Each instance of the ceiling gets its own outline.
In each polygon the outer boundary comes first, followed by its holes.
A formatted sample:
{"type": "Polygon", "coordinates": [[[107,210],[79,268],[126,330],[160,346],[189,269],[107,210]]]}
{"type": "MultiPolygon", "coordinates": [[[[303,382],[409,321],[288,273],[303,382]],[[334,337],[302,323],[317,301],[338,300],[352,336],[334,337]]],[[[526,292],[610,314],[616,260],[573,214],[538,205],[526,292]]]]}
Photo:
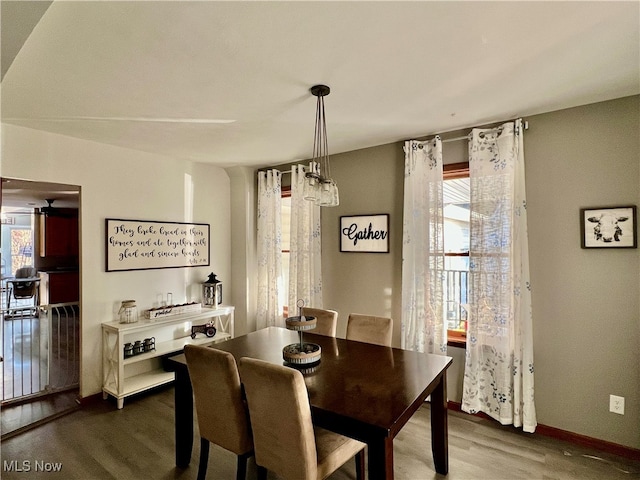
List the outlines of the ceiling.
{"type": "Polygon", "coordinates": [[[325,100],[330,154],[337,153],[621,97],[640,93],[640,2],[363,2],[196,1],[170,2],[69,1],[33,2],[2,0],[2,122],[223,167],[275,165],[311,157],[316,102],[308,89],[321,82],[332,88],[325,100]]]}
{"type": "Polygon", "coordinates": [[[47,199],[51,201],[51,206],[58,208],[79,208],[80,189],[76,186],[70,185],[41,182],[37,182],[3,178],[2,181],[2,209],[3,213],[17,213],[32,212],[36,209],[49,206],[47,199]]]}

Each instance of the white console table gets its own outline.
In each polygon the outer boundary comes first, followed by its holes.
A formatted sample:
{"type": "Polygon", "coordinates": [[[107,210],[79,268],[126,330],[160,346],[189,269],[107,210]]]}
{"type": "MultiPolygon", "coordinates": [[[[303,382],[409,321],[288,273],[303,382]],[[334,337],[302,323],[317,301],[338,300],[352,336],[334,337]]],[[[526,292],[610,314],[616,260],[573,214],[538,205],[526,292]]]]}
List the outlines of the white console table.
{"type": "Polygon", "coordinates": [[[123,408],[125,397],[174,381],[174,373],[165,371],[162,367],[162,357],[182,351],[186,344],[208,345],[234,337],[234,306],[220,306],[214,309],[203,307],[200,311],[152,319],[142,319],[134,323],[107,322],[102,324],[103,348],[103,398],[107,399],[109,394],[116,398],[118,410],[123,408]],[[124,358],[124,344],[155,337],[155,349],[129,357],[124,358]],[[194,339],[191,338],[191,326],[208,323],[212,318],[217,331],[214,337],[208,337],[203,333],[198,333],[194,339]]]}

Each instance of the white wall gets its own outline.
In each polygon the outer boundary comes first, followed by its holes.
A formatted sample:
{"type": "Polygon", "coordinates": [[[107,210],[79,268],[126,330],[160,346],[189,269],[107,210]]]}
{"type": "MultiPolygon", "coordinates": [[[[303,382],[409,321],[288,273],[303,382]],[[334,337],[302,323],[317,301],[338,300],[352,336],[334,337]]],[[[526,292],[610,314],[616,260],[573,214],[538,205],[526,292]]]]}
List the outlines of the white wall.
{"type": "Polygon", "coordinates": [[[230,184],[226,171],[217,167],[193,163],[15,126],[2,124],[2,177],[77,185],[81,187],[81,210],[80,215],[81,243],[80,273],[81,277],[81,397],[100,392],[102,383],[101,323],[114,320],[121,300],[136,299],[140,311],[151,307],[161,294],[173,293],[173,301],[200,300],[200,285],[212,270],[222,280],[225,300],[232,297],[231,285],[230,184]],[[211,225],[210,253],[211,263],[209,267],[179,268],[123,272],[105,272],[105,218],[116,218],[207,223],[211,225]]]}
{"type": "Polygon", "coordinates": [[[234,295],[231,302],[236,306],[235,319],[235,335],[242,335],[256,330],[256,323],[257,297],[254,293],[257,287],[256,248],[256,223],[255,210],[257,202],[256,197],[257,176],[255,168],[243,167],[234,167],[227,169],[231,184],[231,237],[233,247],[231,253],[233,288],[234,295]]]}

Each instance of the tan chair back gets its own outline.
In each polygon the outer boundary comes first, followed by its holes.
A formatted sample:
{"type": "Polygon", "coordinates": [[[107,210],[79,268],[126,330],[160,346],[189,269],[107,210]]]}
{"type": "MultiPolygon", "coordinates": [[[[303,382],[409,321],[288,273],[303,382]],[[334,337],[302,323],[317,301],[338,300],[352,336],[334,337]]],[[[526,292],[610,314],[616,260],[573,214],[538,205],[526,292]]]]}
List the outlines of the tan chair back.
{"type": "Polygon", "coordinates": [[[239,365],[249,407],[253,432],[256,464],[288,480],[317,479],[317,470],[316,446],[307,391],[302,374],[295,369],[250,358],[240,358],[239,365]]]}
{"type": "Polygon", "coordinates": [[[356,314],[351,313],[348,319],[346,337],[348,340],[352,340],[391,347],[392,341],[393,322],[391,318],[368,315],[356,314]]]}
{"type": "Polygon", "coordinates": [[[200,436],[238,455],[242,455],[253,450],[253,445],[247,409],[242,398],[240,378],[234,357],[230,353],[203,346],[186,345],[184,351],[193,388],[200,436]]]}
{"type": "Polygon", "coordinates": [[[336,336],[338,312],[333,310],[322,309],[307,307],[302,307],[302,315],[307,316],[313,316],[318,320],[315,328],[308,331],[311,333],[334,337],[336,336]]]}

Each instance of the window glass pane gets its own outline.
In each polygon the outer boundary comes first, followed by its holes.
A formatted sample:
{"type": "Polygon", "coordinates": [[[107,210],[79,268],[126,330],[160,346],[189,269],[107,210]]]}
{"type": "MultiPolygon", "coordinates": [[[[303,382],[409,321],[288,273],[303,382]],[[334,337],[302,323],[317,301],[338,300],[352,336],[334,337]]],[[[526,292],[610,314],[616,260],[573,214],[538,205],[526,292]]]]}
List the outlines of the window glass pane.
{"type": "Polygon", "coordinates": [[[15,276],[17,270],[20,268],[33,265],[32,252],[33,243],[32,240],[32,229],[23,229],[13,228],[11,231],[11,275],[15,276]]]}
{"type": "Polygon", "coordinates": [[[469,204],[470,200],[469,191],[469,178],[458,178],[460,179],[444,180],[443,185],[444,206],[445,252],[469,252],[469,204]]]}
{"type": "Polygon", "coordinates": [[[445,257],[445,269],[443,281],[443,312],[448,330],[466,330],[466,312],[462,306],[467,303],[467,279],[469,264],[469,258],[458,254],[469,254],[469,232],[470,210],[469,177],[445,180],[443,184],[444,206],[444,237],[445,253],[459,255],[449,255],[445,257]]]}
{"type": "Polygon", "coordinates": [[[282,266],[283,288],[280,294],[281,304],[286,307],[288,303],[289,278],[289,264],[290,254],[287,252],[282,252],[282,266]]]}
{"type": "Polygon", "coordinates": [[[469,257],[465,256],[445,256],[445,270],[451,270],[468,271],[469,267],[469,257]]]}
{"type": "MultiPolygon", "coordinates": [[[[290,251],[290,229],[291,207],[291,196],[281,197],[281,221],[282,239],[281,237],[283,251],[290,251]]],[[[287,276],[288,274],[288,268],[287,271],[287,276]]],[[[283,272],[285,271],[283,268],[283,272]]]]}
{"type": "Polygon", "coordinates": [[[287,312],[289,283],[290,243],[290,229],[291,207],[291,197],[287,195],[281,197],[281,229],[282,267],[281,271],[283,280],[282,284],[283,286],[282,290],[279,295],[281,303],[284,307],[284,312],[287,312]]]}
{"type": "Polygon", "coordinates": [[[468,271],[462,270],[455,270],[445,270],[444,275],[444,283],[443,288],[444,304],[443,309],[448,330],[466,330],[465,325],[467,316],[466,311],[463,306],[467,303],[468,271]]]}

